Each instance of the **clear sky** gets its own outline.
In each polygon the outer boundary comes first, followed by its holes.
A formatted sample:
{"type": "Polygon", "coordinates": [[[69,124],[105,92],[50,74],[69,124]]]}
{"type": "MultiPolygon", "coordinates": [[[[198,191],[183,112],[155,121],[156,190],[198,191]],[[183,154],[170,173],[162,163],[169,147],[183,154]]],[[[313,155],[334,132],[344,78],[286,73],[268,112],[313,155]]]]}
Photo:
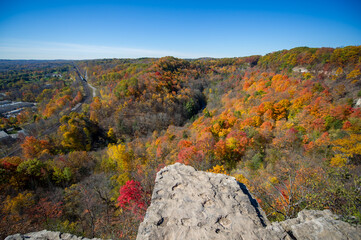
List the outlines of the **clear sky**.
{"type": "Polygon", "coordinates": [[[90,0],[83,1],[53,0],[0,0],[0,59],[79,59],[157,57],[170,55],[183,58],[212,57],[234,57],[268,53],[274,51],[301,46],[318,47],[340,47],[350,45],[361,45],[361,0],[320,1],[322,0],[287,1],[243,0],[233,1],[221,0],[215,1],[177,0],[169,1],[107,0],[100,1],[90,0]]]}

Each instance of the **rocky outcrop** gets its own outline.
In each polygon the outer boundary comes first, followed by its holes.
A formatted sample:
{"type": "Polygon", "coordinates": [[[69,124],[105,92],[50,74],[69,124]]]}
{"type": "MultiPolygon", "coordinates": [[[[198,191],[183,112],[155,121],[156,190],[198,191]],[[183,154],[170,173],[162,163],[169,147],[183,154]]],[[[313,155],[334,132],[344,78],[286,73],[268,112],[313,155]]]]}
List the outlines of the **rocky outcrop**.
{"type": "Polygon", "coordinates": [[[309,72],[305,67],[295,67],[291,70],[294,72],[306,73],[309,72]]]}
{"type": "MultiPolygon", "coordinates": [[[[54,232],[50,231],[44,230],[43,231],[30,233],[26,234],[18,234],[9,236],[4,240],[89,240],[88,238],[78,237],[74,235],[67,233],[54,232]]],[[[102,239],[97,239],[95,238],[91,240],[100,240],[102,239]]]]}
{"type": "Polygon", "coordinates": [[[282,229],[286,232],[293,238],[290,239],[327,239],[331,240],[342,239],[361,239],[361,230],[360,226],[357,228],[345,222],[338,220],[337,216],[333,214],[328,210],[321,211],[309,210],[304,210],[299,213],[297,218],[288,220],[278,223],[273,223],[271,228],[274,227],[282,229]]]}
{"type": "Polygon", "coordinates": [[[176,163],[176,164],[163,168],[157,175],[151,204],[147,211],[145,218],[139,229],[137,239],[243,239],[257,239],[256,231],[260,228],[265,227],[268,223],[264,214],[243,184],[238,183],[234,178],[224,175],[198,171],[191,167],[176,163]]]}
{"type": "Polygon", "coordinates": [[[353,226],[347,223],[337,220],[337,216],[333,215],[330,211],[301,211],[297,218],[278,223],[270,224],[263,211],[244,185],[238,182],[232,177],[226,175],[197,171],[191,167],[177,163],[163,168],[157,175],[151,204],[142,223],[139,228],[137,240],[154,239],[244,239],[250,240],[255,239],[341,239],[361,239],[361,228],[353,226]]]}
{"type": "MultiPolygon", "coordinates": [[[[191,167],[176,163],[161,170],[157,174],[151,205],[148,209],[145,217],[139,228],[137,240],[199,240],[203,239],[252,240],[328,240],[361,240],[361,227],[351,225],[340,220],[328,210],[321,211],[307,210],[301,211],[296,218],[277,223],[270,224],[263,211],[244,185],[238,182],[232,177],[226,175],[197,171],[191,167]]],[[[4,240],[74,240],[87,239],[66,233],[45,231],[26,234],[17,234],[8,237],[4,240]]]]}

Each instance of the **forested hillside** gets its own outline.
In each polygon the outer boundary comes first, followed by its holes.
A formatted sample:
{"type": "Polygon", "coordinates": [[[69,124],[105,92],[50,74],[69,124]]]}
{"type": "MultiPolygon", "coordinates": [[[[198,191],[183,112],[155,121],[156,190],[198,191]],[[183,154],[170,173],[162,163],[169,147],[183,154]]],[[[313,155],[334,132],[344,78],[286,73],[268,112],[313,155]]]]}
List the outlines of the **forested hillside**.
{"type": "Polygon", "coordinates": [[[303,209],[330,209],[348,222],[361,222],[361,104],[356,102],[361,98],[361,46],[350,46],[342,48],[310,48],[304,47],[280,51],[261,56],[215,59],[210,58],[185,60],[172,57],[135,59],[113,59],[74,61],[75,65],[87,76],[87,81],[97,89],[97,95],[89,104],[83,101],[86,95],[84,88],[79,82],[72,62],[63,62],[59,65],[28,67],[10,67],[0,71],[1,91],[7,99],[37,102],[37,108],[24,110],[16,117],[0,119],[1,130],[31,126],[36,130],[17,140],[23,151],[17,156],[7,156],[0,159],[0,238],[19,232],[29,232],[44,229],[61,231],[89,237],[120,239],[134,239],[150,201],[156,172],[166,165],[178,162],[191,165],[197,169],[230,175],[246,185],[265,211],[269,219],[277,221],[294,217],[303,209]],[[40,126],[52,126],[56,130],[42,135],[45,128],[40,126]],[[83,103],[79,111],[71,110],[79,103],[83,103]]]}

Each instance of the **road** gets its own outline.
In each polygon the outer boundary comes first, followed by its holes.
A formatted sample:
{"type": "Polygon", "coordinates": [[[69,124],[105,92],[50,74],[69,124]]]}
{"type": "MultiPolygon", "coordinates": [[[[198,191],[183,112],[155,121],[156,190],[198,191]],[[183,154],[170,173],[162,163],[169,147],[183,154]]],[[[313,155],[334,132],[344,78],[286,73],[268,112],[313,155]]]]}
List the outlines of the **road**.
{"type": "Polygon", "coordinates": [[[91,85],[88,83],[87,83],[90,88],[92,89],[92,94],[93,92],[92,97],[96,97],[96,88],[91,85]]]}
{"type": "MultiPolygon", "coordinates": [[[[96,96],[96,88],[90,85],[87,81],[86,77],[82,75],[77,66],[73,63],[73,65],[76,71],[78,76],[76,79],[83,87],[84,91],[84,95],[83,100],[71,109],[65,112],[66,113],[63,114],[68,115],[72,112],[77,112],[77,113],[81,112],[82,106],[85,103],[89,104],[92,102],[92,98],[96,96]]],[[[41,138],[50,134],[57,131],[60,126],[61,126],[60,122],[58,122],[46,128],[41,134],[37,136],[37,138],[41,138]]],[[[22,150],[23,149],[19,146],[18,145],[15,149],[3,157],[16,156],[21,154],[22,150]]]]}

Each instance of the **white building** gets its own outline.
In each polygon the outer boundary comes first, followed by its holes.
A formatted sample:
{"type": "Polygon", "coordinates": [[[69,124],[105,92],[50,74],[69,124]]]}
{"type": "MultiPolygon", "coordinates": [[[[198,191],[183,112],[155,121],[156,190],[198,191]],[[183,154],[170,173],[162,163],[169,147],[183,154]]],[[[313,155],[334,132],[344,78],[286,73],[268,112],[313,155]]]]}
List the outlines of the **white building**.
{"type": "Polygon", "coordinates": [[[4,131],[0,131],[0,140],[6,138],[10,136],[4,131]]]}

